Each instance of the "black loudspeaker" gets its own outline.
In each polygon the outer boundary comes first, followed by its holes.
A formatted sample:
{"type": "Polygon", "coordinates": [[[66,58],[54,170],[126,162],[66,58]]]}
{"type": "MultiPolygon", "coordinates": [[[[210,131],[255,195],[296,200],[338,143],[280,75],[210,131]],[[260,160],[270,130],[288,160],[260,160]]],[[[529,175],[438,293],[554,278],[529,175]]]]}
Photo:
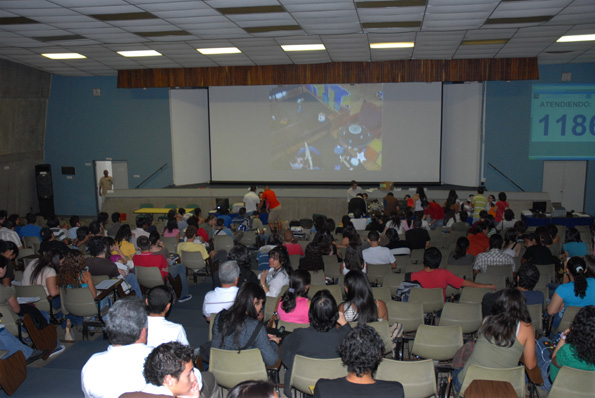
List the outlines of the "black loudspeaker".
{"type": "Polygon", "coordinates": [[[50,217],[54,215],[53,187],[52,180],[51,165],[47,164],[35,165],[35,171],[37,191],[39,204],[40,214],[45,217],[50,217]]]}

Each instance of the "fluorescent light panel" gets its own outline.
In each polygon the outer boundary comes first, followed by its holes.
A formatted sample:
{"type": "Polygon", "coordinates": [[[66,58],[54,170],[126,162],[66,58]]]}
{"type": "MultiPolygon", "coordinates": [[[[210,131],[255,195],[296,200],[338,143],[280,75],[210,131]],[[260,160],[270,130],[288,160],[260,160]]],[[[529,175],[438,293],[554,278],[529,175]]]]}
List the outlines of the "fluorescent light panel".
{"type": "Polygon", "coordinates": [[[207,48],[197,49],[197,51],[204,55],[228,54],[232,54],[241,53],[241,51],[236,47],[226,47],[222,48],[207,48]]]}
{"type": "Polygon", "coordinates": [[[388,42],[384,43],[372,43],[370,44],[370,48],[375,49],[386,49],[405,48],[409,48],[414,47],[414,42],[388,42]]]}
{"type": "Polygon", "coordinates": [[[140,50],[138,51],[118,51],[117,53],[125,57],[142,57],[157,56],[161,56],[162,54],[154,50],[140,50]]]}
{"type": "Polygon", "coordinates": [[[302,45],[283,45],[281,46],[283,50],[287,52],[298,51],[314,51],[325,50],[325,46],[322,44],[306,44],[302,45]]]}
{"type": "Polygon", "coordinates": [[[72,59],[84,59],[87,57],[83,55],[78,53],[45,53],[40,55],[48,58],[57,60],[72,59]]]}
{"type": "Polygon", "coordinates": [[[590,41],[595,41],[595,34],[587,34],[585,35],[568,35],[560,37],[557,41],[558,42],[569,42],[590,41]]]}

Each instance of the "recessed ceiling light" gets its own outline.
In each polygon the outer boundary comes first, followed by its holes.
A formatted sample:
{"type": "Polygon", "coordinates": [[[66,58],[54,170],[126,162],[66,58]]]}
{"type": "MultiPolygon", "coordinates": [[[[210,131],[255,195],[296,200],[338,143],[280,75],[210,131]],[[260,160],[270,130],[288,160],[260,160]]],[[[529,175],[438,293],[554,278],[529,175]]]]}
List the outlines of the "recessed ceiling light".
{"type": "Polygon", "coordinates": [[[138,51],[118,51],[117,53],[125,57],[142,57],[157,56],[161,56],[162,54],[154,50],[140,50],[138,51]]]}
{"type": "Polygon", "coordinates": [[[314,51],[325,50],[325,46],[322,44],[308,44],[304,45],[283,45],[281,46],[283,50],[287,52],[296,51],[314,51]]]}
{"type": "Polygon", "coordinates": [[[560,37],[557,41],[558,42],[568,42],[589,41],[595,41],[595,34],[587,34],[585,35],[569,35],[560,37]]]}
{"type": "Polygon", "coordinates": [[[372,43],[370,44],[370,48],[375,49],[384,49],[405,48],[409,48],[414,47],[414,42],[388,42],[384,43],[372,43]]]}
{"type": "Polygon", "coordinates": [[[197,49],[197,51],[204,55],[226,54],[232,54],[241,53],[241,51],[236,47],[226,47],[222,48],[202,48],[197,49]]]}
{"type": "Polygon", "coordinates": [[[83,55],[78,53],[46,53],[44,54],[40,54],[43,56],[52,59],[84,59],[87,57],[83,55]]]}

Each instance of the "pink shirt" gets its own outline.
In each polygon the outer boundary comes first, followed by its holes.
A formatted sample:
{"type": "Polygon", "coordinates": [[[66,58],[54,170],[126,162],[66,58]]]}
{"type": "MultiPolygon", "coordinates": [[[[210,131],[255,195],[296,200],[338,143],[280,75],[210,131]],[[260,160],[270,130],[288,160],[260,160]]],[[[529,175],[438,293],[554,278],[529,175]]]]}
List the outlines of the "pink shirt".
{"type": "Polygon", "coordinates": [[[287,322],[303,324],[310,323],[308,314],[309,308],[309,299],[305,297],[296,297],[296,307],[289,313],[285,312],[282,308],[282,302],[280,302],[277,310],[278,314],[280,320],[287,322]]]}
{"type": "Polygon", "coordinates": [[[163,237],[177,237],[180,232],[179,229],[175,228],[170,232],[168,229],[165,229],[163,233],[163,237]]]}

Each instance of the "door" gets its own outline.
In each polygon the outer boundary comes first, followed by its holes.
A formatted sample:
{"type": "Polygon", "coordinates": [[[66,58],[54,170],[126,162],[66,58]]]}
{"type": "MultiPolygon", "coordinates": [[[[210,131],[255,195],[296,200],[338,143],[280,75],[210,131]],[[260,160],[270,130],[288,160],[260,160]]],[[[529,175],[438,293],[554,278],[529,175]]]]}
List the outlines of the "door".
{"type": "Polygon", "coordinates": [[[95,192],[98,210],[101,211],[103,203],[103,197],[99,196],[99,181],[103,175],[104,171],[107,170],[109,175],[113,177],[113,190],[128,189],[128,176],[127,161],[98,160],[94,161],[95,171],[94,169],[95,178],[95,192]]]}
{"type": "Polygon", "coordinates": [[[584,201],[587,166],[587,161],[544,161],[543,181],[542,190],[548,193],[552,202],[561,202],[563,207],[568,211],[584,212],[584,201]]]}

